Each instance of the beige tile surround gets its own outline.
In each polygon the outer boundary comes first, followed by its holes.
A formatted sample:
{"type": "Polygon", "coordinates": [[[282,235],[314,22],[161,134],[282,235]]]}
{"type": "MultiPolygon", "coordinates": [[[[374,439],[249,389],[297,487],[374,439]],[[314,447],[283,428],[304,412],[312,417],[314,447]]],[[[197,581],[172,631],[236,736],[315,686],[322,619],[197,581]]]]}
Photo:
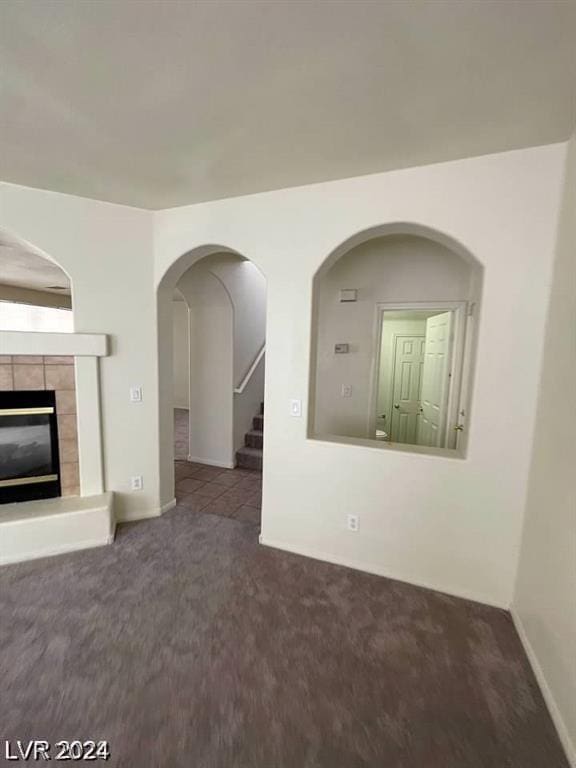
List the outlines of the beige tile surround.
{"type": "Polygon", "coordinates": [[[76,413],[75,371],[73,357],[51,356],[15,356],[0,356],[0,391],[27,390],[55,390],[59,443],[62,490],[62,496],[79,495],[79,460],[76,413]]]}

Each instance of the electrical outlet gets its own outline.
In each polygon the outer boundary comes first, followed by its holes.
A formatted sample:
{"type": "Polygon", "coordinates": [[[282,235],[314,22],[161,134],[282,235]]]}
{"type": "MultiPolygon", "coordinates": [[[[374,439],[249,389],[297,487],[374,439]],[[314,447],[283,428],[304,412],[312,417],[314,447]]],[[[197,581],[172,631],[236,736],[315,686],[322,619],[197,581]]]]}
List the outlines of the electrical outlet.
{"type": "Polygon", "coordinates": [[[134,491],[139,491],[143,489],[143,477],[141,476],[133,476],[131,479],[131,489],[134,491]]]}
{"type": "Polygon", "coordinates": [[[350,398],[352,395],[352,386],[350,385],[342,384],[341,389],[341,396],[345,398],[350,398]]]}
{"type": "Polygon", "coordinates": [[[354,532],[358,532],[359,528],[359,518],[357,515],[349,514],[347,517],[347,527],[349,531],[354,532]]]}

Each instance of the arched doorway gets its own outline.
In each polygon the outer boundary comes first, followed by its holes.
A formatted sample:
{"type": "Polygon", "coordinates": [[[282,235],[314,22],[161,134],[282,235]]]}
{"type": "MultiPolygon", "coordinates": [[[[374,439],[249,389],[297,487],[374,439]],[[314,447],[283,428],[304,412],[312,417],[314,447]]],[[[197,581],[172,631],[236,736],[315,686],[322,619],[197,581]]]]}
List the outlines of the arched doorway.
{"type": "Polygon", "coordinates": [[[259,269],[250,261],[231,249],[217,246],[207,246],[185,254],[165,274],[158,289],[159,406],[160,420],[160,470],[163,507],[169,506],[175,497],[175,475],[188,476],[191,465],[198,465],[203,479],[220,477],[221,483],[233,481],[223,473],[239,465],[247,470],[261,471],[263,452],[263,431],[261,425],[264,384],[266,301],[266,281],[259,269]],[[175,454],[180,464],[174,471],[175,454]]]}

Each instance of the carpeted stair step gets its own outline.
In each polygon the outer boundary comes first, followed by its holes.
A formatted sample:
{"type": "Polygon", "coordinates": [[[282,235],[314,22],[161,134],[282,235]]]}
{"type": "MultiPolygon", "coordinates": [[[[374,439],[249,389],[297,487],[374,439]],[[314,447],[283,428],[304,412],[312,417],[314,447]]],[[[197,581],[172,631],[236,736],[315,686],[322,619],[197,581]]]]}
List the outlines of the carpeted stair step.
{"type": "Polygon", "coordinates": [[[263,431],[264,423],[264,417],[261,413],[260,415],[256,415],[253,419],[253,429],[257,431],[263,431]]]}
{"type": "Polygon", "coordinates": [[[263,432],[260,430],[252,430],[245,434],[245,446],[248,447],[262,449],[263,447],[263,432]]]}
{"type": "Polygon", "coordinates": [[[262,449],[244,446],[236,452],[236,456],[237,466],[241,468],[262,471],[263,453],[262,449]]]}

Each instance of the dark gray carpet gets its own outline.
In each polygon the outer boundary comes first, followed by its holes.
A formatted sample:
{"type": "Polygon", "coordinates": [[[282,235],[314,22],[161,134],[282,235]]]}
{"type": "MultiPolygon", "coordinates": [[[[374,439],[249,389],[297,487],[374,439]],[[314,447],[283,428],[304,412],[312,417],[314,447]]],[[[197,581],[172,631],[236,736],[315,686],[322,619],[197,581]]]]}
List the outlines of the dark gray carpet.
{"type": "Polygon", "coordinates": [[[186,768],[561,768],[567,766],[556,735],[507,613],[388,580],[264,548],[257,545],[257,525],[178,508],[160,519],[123,526],[114,546],[0,568],[1,619],[0,640],[0,738],[108,739],[112,766],[186,768]]]}

